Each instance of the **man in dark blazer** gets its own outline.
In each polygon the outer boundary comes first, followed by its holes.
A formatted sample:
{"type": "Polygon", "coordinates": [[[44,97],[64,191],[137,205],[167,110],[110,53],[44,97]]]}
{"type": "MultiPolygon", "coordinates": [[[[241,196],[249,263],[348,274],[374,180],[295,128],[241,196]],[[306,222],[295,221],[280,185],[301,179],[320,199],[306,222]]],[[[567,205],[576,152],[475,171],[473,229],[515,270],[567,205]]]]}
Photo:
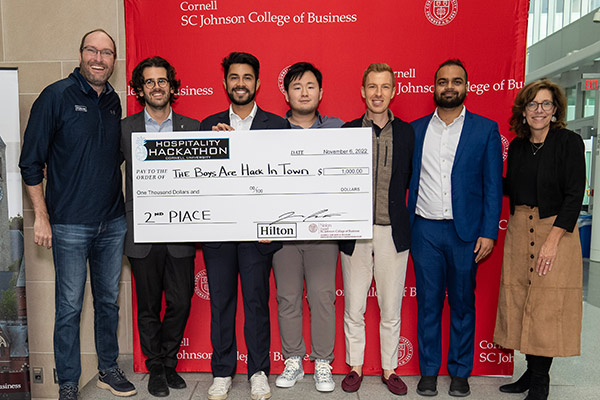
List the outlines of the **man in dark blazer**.
{"type": "Polygon", "coordinates": [[[415,147],[408,205],[411,216],[412,236],[411,252],[413,257],[417,291],[419,359],[422,378],[416,392],[427,397],[437,395],[437,377],[441,363],[441,321],[443,305],[447,291],[451,317],[450,340],[447,368],[452,378],[449,395],[462,397],[470,394],[468,381],[473,365],[475,321],[475,291],[477,264],[491,253],[496,239],[502,204],[502,149],[497,123],[467,111],[463,104],[467,93],[467,73],[460,60],[448,60],[439,67],[435,75],[434,99],[437,105],[436,112],[411,123],[415,130],[415,147]]]}
{"type": "MultiPolygon", "coordinates": [[[[208,398],[212,400],[221,400],[226,398],[230,389],[237,362],[237,354],[235,325],[239,275],[241,283],[245,317],[244,328],[245,341],[248,349],[248,376],[250,380],[252,399],[270,398],[271,393],[267,378],[270,368],[269,352],[270,348],[269,281],[273,253],[281,247],[281,243],[251,242],[208,242],[203,244],[203,253],[206,266],[211,306],[211,340],[213,348],[211,363],[214,380],[208,391],[208,398]]],[[[257,106],[254,100],[256,92],[260,86],[259,71],[260,64],[256,57],[247,53],[233,52],[223,59],[224,77],[223,83],[231,103],[229,109],[206,118],[201,123],[201,130],[243,130],[282,129],[289,128],[288,122],[279,116],[264,111],[257,106]]]]}
{"type": "Polygon", "coordinates": [[[408,211],[406,207],[406,194],[409,183],[414,142],[414,133],[411,125],[393,114],[389,106],[395,95],[395,79],[393,69],[386,63],[372,63],[364,70],[361,91],[367,109],[363,116],[345,124],[344,127],[372,127],[373,209],[373,238],[354,241],[345,240],[340,243],[345,302],[344,325],[346,348],[346,363],[352,368],[340,384],[345,392],[356,392],[362,383],[365,346],[365,314],[368,291],[374,278],[376,284],[378,303],[380,310],[379,336],[382,374],[382,381],[393,394],[402,395],[407,394],[407,386],[395,372],[398,365],[398,349],[401,327],[401,310],[410,243],[410,228],[408,211]]]}
{"type": "Polygon", "coordinates": [[[147,358],[146,365],[149,371],[148,390],[152,395],[160,397],[168,396],[170,388],[180,389],[186,387],[186,383],[176,372],[177,356],[188,318],[194,289],[194,273],[195,243],[135,243],[133,224],[132,163],[131,140],[132,132],[149,132],[149,136],[154,135],[161,136],[160,132],[185,131],[200,131],[200,122],[172,112],[171,106],[180,86],[180,81],[176,79],[174,68],[162,57],[153,57],[143,60],[133,71],[130,86],[134,89],[138,101],[145,106],[144,110],[124,119],[121,124],[121,149],[126,162],[126,210],[127,230],[124,253],[129,258],[134,276],[137,296],[138,327],[142,351],[147,358]],[[163,293],[166,301],[166,308],[162,321],[160,317],[163,293]]]}

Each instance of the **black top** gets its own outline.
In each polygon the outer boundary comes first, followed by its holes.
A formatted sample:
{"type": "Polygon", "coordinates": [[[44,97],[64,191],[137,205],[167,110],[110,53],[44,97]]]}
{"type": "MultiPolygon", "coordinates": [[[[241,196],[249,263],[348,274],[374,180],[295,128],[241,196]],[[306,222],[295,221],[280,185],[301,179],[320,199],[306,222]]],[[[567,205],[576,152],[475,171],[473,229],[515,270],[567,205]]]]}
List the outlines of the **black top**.
{"type": "MultiPolygon", "coordinates": [[[[265,111],[258,107],[256,114],[253,119],[250,130],[271,129],[289,129],[290,125],[287,120],[275,114],[265,111]]],[[[225,111],[209,116],[202,120],[200,128],[203,131],[210,131],[212,127],[220,123],[230,124],[229,109],[225,110],[225,111]]]]}
{"type": "MultiPolygon", "coordinates": [[[[585,148],[582,138],[576,133],[566,129],[550,130],[545,140],[544,148],[539,151],[535,157],[539,157],[538,171],[536,179],[537,200],[540,218],[545,218],[557,215],[554,225],[572,232],[576,224],[582,204],[586,181],[585,148]]],[[[510,143],[507,162],[507,173],[505,181],[505,194],[509,195],[511,215],[513,214],[516,203],[518,186],[518,177],[523,171],[523,164],[531,151],[531,145],[528,139],[516,138],[510,143]]]]}
{"type": "Polygon", "coordinates": [[[534,154],[534,148],[529,152],[525,151],[524,156],[520,163],[518,172],[514,183],[516,188],[515,193],[515,205],[525,205],[534,207],[538,207],[537,190],[537,178],[539,166],[539,160],[544,147],[538,147],[534,154]]]}
{"type": "Polygon", "coordinates": [[[44,89],[33,105],[25,132],[19,165],[24,182],[29,186],[35,186],[43,181],[45,167],[47,166],[47,181],[45,199],[51,224],[88,224],[108,221],[124,215],[122,188],[120,137],[121,106],[119,97],[110,84],[106,83],[104,92],[99,96],[81,74],[78,67],[68,77],[52,84],[44,89]]]}

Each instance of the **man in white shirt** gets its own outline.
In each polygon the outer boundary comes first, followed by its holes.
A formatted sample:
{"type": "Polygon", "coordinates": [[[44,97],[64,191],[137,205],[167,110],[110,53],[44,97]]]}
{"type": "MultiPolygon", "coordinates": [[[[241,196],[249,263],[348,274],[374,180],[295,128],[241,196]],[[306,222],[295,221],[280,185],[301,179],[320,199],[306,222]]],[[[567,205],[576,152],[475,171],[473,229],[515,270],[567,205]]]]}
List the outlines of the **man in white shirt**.
{"type": "MultiPolygon", "coordinates": [[[[237,353],[235,327],[238,286],[238,276],[241,282],[245,318],[244,327],[245,340],[248,350],[248,377],[250,381],[252,400],[272,397],[267,378],[270,367],[270,353],[269,282],[273,253],[281,247],[281,243],[251,242],[207,242],[202,245],[208,280],[211,308],[211,341],[213,348],[211,363],[214,380],[208,391],[208,399],[213,400],[224,400],[229,392],[237,361],[237,353]]],[[[254,97],[260,85],[259,72],[260,64],[256,57],[248,53],[234,52],[223,59],[224,78],[223,83],[231,103],[228,110],[205,118],[201,124],[201,130],[225,130],[230,131],[268,129],[284,129],[289,127],[288,121],[278,116],[264,111],[257,106],[254,97]]]]}
{"type": "Polygon", "coordinates": [[[496,239],[502,204],[502,149],[497,123],[467,111],[463,104],[467,93],[467,72],[460,60],[448,60],[439,67],[435,75],[434,99],[437,106],[435,112],[411,123],[415,130],[415,147],[408,205],[411,214],[412,240],[411,252],[413,258],[417,288],[419,360],[422,377],[416,392],[425,396],[437,396],[437,377],[441,363],[441,319],[445,296],[447,292],[451,315],[450,342],[447,367],[452,379],[449,392],[451,396],[463,397],[471,394],[468,382],[473,364],[475,320],[475,294],[477,263],[485,259],[492,250],[496,239]]]}

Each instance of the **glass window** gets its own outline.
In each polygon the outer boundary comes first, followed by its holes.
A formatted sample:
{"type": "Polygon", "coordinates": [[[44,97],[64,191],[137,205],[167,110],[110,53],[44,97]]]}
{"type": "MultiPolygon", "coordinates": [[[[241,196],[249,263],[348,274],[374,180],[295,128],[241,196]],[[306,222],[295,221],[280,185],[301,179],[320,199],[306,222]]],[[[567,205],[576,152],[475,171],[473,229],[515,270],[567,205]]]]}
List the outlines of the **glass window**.
{"type": "Polygon", "coordinates": [[[532,45],[534,43],[533,40],[534,10],[534,0],[530,0],[529,13],[528,17],[527,32],[527,42],[528,46],[532,45]]]}
{"type": "Polygon", "coordinates": [[[575,119],[576,106],[577,92],[576,86],[571,86],[573,87],[566,88],[567,104],[567,114],[566,119],[567,121],[571,121],[575,119]]]}
{"type": "Polygon", "coordinates": [[[541,3],[540,29],[539,31],[540,37],[539,35],[540,40],[541,40],[550,34],[552,32],[548,32],[548,0],[542,0],[541,3]]]}
{"type": "Polygon", "coordinates": [[[583,117],[591,117],[595,115],[595,99],[596,91],[584,91],[584,98],[583,117]]]}
{"type": "Polygon", "coordinates": [[[554,25],[554,30],[555,32],[559,30],[563,27],[564,2],[564,0],[555,0],[555,4],[554,25]]]}
{"type": "Polygon", "coordinates": [[[581,16],[581,0],[571,0],[571,16],[570,21],[573,22],[580,18],[581,16]]]}

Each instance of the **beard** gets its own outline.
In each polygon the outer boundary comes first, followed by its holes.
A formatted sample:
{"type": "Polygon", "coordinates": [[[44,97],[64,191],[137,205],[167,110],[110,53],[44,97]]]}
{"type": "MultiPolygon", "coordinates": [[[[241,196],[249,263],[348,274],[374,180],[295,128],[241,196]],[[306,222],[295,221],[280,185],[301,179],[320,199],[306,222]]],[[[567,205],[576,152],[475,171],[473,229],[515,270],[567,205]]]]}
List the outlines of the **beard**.
{"type": "Polygon", "coordinates": [[[255,92],[252,92],[247,89],[246,90],[248,94],[249,95],[245,98],[241,99],[237,99],[235,96],[234,91],[241,88],[235,87],[230,90],[227,91],[228,96],[230,100],[233,104],[241,106],[246,105],[250,103],[254,100],[255,96],[255,92]]]}
{"type": "Polygon", "coordinates": [[[446,98],[442,96],[445,92],[441,94],[434,93],[434,100],[437,106],[443,108],[455,108],[463,104],[465,100],[467,92],[461,93],[455,92],[458,94],[452,98],[446,98]]]}
{"type": "Polygon", "coordinates": [[[113,72],[114,66],[111,66],[105,63],[92,62],[90,61],[86,63],[82,61],[80,64],[80,73],[86,80],[90,85],[99,87],[104,86],[112,74],[113,72]],[[104,67],[105,69],[102,75],[98,76],[92,73],[92,65],[98,65],[104,67]]]}
{"type": "Polygon", "coordinates": [[[161,89],[162,90],[155,90],[151,92],[149,96],[144,96],[144,99],[145,103],[156,109],[164,109],[170,102],[170,97],[167,93],[167,92],[161,89]],[[163,97],[162,100],[155,100],[152,96],[152,94],[158,92],[163,93],[163,97]]]}

